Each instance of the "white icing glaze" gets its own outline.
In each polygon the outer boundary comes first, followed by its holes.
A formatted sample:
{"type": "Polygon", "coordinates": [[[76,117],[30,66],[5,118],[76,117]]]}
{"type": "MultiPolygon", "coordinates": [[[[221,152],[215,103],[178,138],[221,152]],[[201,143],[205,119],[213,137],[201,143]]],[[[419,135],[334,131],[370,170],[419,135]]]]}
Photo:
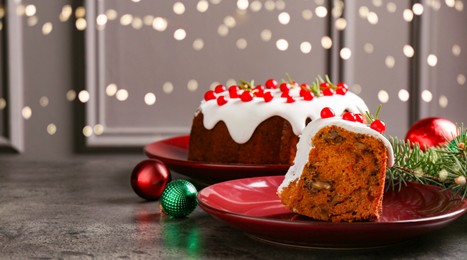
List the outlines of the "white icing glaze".
{"type": "Polygon", "coordinates": [[[310,152],[314,147],[311,140],[316,133],[325,126],[335,125],[356,133],[365,134],[379,139],[383,142],[387,149],[387,167],[391,167],[394,162],[394,155],[392,146],[386,138],[378,132],[361,123],[344,120],[340,117],[331,117],[333,118],[319,119],[315,120],[308,124],[300,137],[297,147],[297,151],[294,163],[289,169],[285,176],[284,180],[278,188],[278,194],[286,187],[300,177],[303,170],[308,161],[310,152]]]}
{"type": "Polygon", "coordinates": [[[204,117],[203,124],[206,129],[212,129],[219,121],[223,121],[226,125],[231,136],[234,141],[241,144],[248,141],[259,124],[272,116],[280,116],[289,121],[295,134],[300,135],[305,127],[305,123],[308,118],[315,120],[320,118],[320,111],[325,107],[331,107],[338,116],[346,110],[355,113],[360,113],[364,115],[368,109],[363,100],[354,93],[348,92],[344,95],[339,95],[316,97],[310,101],[303,100],[299,94],[300,88],[291,88],[289,93],[296,101],[293,103],[286,103],[286,98],[280,98],[282,92],[278,89],[266,89],[265,92],[270,91],[274,98],[269,102],[265,102],[262,97],[254,97],[252,101],[248,102],[242,102],[239,98],[231,99],[228,98],[228,91],[218,94],[226,97],[228,101],[225,105],[221,106],[217,104],[216,100],[202,101],[199,110],[203,113],[204,117]]]}

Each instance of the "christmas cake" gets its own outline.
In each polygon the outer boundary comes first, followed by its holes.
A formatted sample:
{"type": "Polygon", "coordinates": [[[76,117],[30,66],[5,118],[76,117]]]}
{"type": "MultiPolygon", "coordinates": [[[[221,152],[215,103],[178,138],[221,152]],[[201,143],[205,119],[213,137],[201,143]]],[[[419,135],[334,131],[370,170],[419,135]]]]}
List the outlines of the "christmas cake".
{"type": "Polygon", "coordinates": [[[374,121],[370,127],[354,119],[352,113],[345,113],[342,117],[329,115],[325,118],[314,120],[304,129],[297,146],[298,151],[293,164],[289,169],[277,192],[283,204],[293,212],[318,220],[336,222],[373,221],[378,219],[382,211],[382,201],[385,183],[386,167],[393,166],[393,152],[391,144],[381,133],[385,128],[384,123],[379,120],[374,121]]]}
{"type": "Polygon", "coordinates": [[[349,91],[347,85],[340,83],[335,85],[328,81],[316,82],[311,86],[307,84],[298,84],[290,80],[279,84],[274,80],[270,79],[263,85],[255,85],[249,82],[245,82],[227,88],[223,85],[219,85],[205,93],[204,99],[195,114],[191,128],[188,159],[194,161],[213,163],[270,164],[286,164],[291,165],[295,156],[298,137],[307,123],[320,117],[320,110],[325,107],[332,107],[336,113],[340,114],[347,111],[357,114],[364,114],[368,109],[363,100],[355,94],[349,91]]]}

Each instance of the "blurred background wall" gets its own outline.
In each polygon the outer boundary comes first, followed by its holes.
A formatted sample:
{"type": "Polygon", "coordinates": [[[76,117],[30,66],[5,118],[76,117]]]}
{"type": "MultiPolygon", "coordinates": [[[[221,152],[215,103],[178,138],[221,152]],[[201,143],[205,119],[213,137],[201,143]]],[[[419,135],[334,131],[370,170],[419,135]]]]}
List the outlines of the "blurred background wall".
{"type": "Polygon", "coordinates": [[[286,79],[286,72],[297,82],[311,83],[319,75],[329,75],[333,81],[343,81],[364,99],[373,113],[380,103],[384,106],[380,115],[387,123],[387,135],[403,138],[412,123],[424,117],[442,117],[457,123],[466,122],[465,103],[467,99],[467,14],[462,0],[399,1],[367,0],[363,1],[285,0],[241,0],[157,1],[150,0],[82,1],[35,1],[3,0],[0,12],[1,25],[0,143],[0,155],[39,159],[60,159],[88,153],[141,152],[145,145],[162,138],[188,134],[193,114],[206,90],[218,83],[230,85],[239,80],[263,82],[269,78],[286,79]]]}

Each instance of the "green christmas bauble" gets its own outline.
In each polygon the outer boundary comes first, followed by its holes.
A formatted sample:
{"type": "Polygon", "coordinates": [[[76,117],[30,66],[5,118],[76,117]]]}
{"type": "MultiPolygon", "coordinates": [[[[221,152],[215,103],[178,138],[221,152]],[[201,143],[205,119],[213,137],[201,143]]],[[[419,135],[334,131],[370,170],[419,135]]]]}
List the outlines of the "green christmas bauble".
{"type": "Polygon", "coordinates": [[[162,210],[170,216],[182,218],[187,216],[193,212],[197,205],[197,189],[193,184],[188,181],[180,179],[181,180],[176,180],[169,183],[164,190],[160,198],[160,203],[162,210]]]}

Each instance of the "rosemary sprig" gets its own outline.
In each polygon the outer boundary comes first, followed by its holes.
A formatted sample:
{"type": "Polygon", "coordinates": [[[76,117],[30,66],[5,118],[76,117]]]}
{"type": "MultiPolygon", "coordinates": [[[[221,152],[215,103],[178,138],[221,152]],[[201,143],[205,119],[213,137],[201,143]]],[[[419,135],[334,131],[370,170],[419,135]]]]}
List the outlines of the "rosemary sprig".
{"type": "Polygon", "coordinates": [[[379,115],[380,112],[382,108],[382,104],[381,103],[378,107],[374,116],[369,113],[371,112],[367,111],[366,112],[366,116],[369,122],[372,122],[378,119],[379,115]]]}
{"type": "Polygon", "coordinates": [[[287,79],[286,80],[282,80],[283,82],[287,82],[290,83],[294,82],[294,81],[290,75],[290,74],[286,72],[285,74],[287,79]]]}
{"type": "Polygon", "coordinates": [[[461,125],[459,133],[462,133],[452,141],[442,146],[429,148],[424,151],[420,148],[418,144],[412,144],[406,141],[391,137],[389,139],[393,147],[395,158],[393,167],[387,169],[387,175],[388,187],[394,189],[400,189],[402,185],[408,182],[417,182],[423,184],[429,184],[452,190],[459,194],[464,198],[467,196],[467,186],[466,182],[467,174],[467,149],[465,144],[467,143],[467,132],[461,125]]]}
{"type": "Polygon", "coordinates": [[[254,82],[253,80],[250,82],[244,80],[240,80],[239,88],[245,91],[252,91],[254,87],[254,82]]]}

